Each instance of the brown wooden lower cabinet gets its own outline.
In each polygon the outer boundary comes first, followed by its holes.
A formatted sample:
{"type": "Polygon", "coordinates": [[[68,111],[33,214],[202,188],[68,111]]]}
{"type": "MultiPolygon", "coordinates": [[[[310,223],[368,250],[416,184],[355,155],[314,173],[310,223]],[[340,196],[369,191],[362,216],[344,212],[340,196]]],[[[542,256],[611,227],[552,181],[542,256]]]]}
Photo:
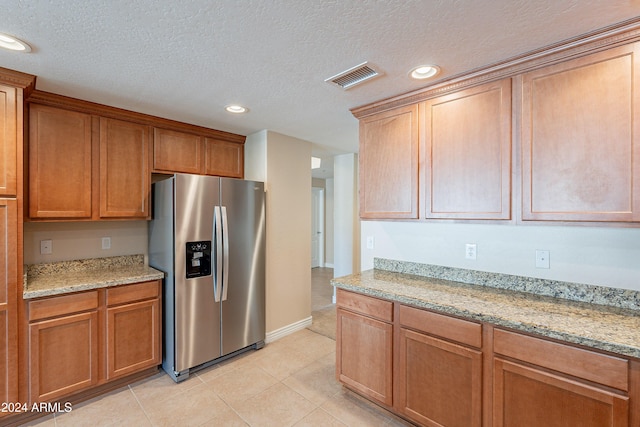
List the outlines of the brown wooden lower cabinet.
{"type": "Polygon", "coordinates": [[[640,364],[638,360],[606,354],[577,346],[500,328],[339,289],[337,293],[337,378],[347,387],[418,425],[453,427],[541,427],[635,427],[640,416],[640,364]]]}
{"type": "Polygon", "coordinates": [[[44,402],[85,389],[98,383],[98,315],[96,310],[88,312],[76,314],[48,320],[32,323],[29,328],[30,340],[30,394],[31,402],[44,402]]]}
{"type": "Polygon", "coordinates": [[[496,328],[494,332],[494,350],[497,355],[494,359],[493,427],[530,427],[542,425],[552,427],[576,426],[585,427],[625,427],[629,425],[630,413],[628,392],[630,388],[629,361],[625,359],[496,328]]]}
{"type": "Polygon", "coordinates": [[[27,304],[29,323],[28,355],[29,359],[29,398],[31,403],[51,401],[74,394],[159,364],[161,359],[160,326],[160,280],[30,300],[27,304]]]}
{"type": "Polygon", "coordinates": [[[397,384],[396,405],[400,413],[411,419],[424,425],[440,425],[450,427],[480,427],[482,420],[482,352],[442,340],[401,327],[399,335],[399,349],[396,379],[397,384]]]}
{"type": "Polygon", "coordinates": [[[98,383],[98,346],[99,342],[98,313],[98,291],[91,291],[82,293],[45,298],[29,302],[29,395],[31,402],[44,402],[88,388],[98,383]]]}
{"type": "Polygon", "coordinates": [[[578,426],[583,427],[629,427],[629,412],[628,397],[532,367],[495,358],[494,365],[494,427],[537,427],[541,426],[554,427],[578,426]]]}
{"type": "Polygon", "coordinates": [[[125,293],[138,291],[136,297],[147,298],[146,300],[133,302],[123,303],[107,308],[107,378],[111,379],[127,375],[149,367],[158,365],[161,361],[160,324],[159,288],[156,282],[147,282],[142,284],[123,286],[107,290],[108,305],[112,301],[129,301],[125,293]]]}
{"type": "Polygon", "coordinates": [[[372,399],[384,405],[392,406],[392,363],[391,350],[393,345],[392,336],[392,325],[381,321],[340,309],[337,309],[341,345],[338,357],[338,376],[339,380],[372,399]]]}

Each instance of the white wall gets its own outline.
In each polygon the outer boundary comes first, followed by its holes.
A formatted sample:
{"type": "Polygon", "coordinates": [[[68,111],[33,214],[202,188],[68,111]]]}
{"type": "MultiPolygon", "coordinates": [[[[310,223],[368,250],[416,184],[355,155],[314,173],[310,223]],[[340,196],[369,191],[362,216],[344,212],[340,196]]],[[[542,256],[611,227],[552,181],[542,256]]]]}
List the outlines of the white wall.
{"type": "Polygon", "coordinates": [[[394,222],[390,221],[361,221],[362,269],[372,269],[375,257],[534,277],[636,290],[640,290],[640,229],[603,227],[505,225],[394,222]],[[535,249],[550,249],[550,269],[535,269],[535,249]],[[477,260],[465,259],[465,243],[477,243],[477,260]],[[367,249],[366,240],[369,235],[375,238],[375,249],[367,249]]]}
{"type": "Polygon", "coordinates": [[[310,167],[311,143],[284,135],[269,131],[262,131],[248,136],[245,145],[245,179],[265,181],[266,195],[267,241],[266,326],[267,334],[300,322],[310,321],[311,312],[311,171],[310,167]]]}
{"type": "Polygon", "coordinates": [[[350,153],[334,157],[334,278],[360,271],[360,229],[358,217],[358,159],[357,154],[350,153]]]}
{"type": "Polygon", "coordinates": [[[125,255],[148,254],[147,228],[149,222],[141,220],[142,221],[111,221],[89,222],[44,222],[38,223],[24,222],[24,264],[31,264],[125,255]],[[40,255],[40,240],[52,239],[52,255],[40,255]],[[105,250],[101,249],[101,243],[102,237],[111,237],[111,249],[105,250]]]}

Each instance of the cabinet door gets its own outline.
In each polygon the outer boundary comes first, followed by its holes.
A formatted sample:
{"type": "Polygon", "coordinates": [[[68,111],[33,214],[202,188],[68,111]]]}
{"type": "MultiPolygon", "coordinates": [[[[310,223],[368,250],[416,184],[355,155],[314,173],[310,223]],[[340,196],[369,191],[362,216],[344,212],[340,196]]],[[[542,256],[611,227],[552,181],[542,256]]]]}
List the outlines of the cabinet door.
{"type": "Polygon", "coordinates": [[[416,104],[360,119],[360,146],[359,150],[360,172],[360,217],[369,219],[378,218],[418,218],[419,207],[418,172],[419,139],[418,126],[418,109],[416,104]]]}
{"type": "Polygon", "coordinates": [[[29,142],[29,216],[34,219],[41,218],[63,218],[90,219],[92,214],[92,120],[90,115],[82,113],[39,105],[30,104],[29,142]]]}
{"type": "Polygon", "coordinates": [[[424,425],[440,425],[450,427],[480,427],[482,420],[482,356],[481,352],[402,328],[399,333],[399,344],[396,398],[396,405],[399,411],[408,417],[424,425]]]}
{"type": "Polygon", "coordinates": [[[107,378],[111,379],[133,373],[142,369],[160,364],[160,330],[159,299],[155,299],[108,308],[107,313],[107,378]]]}
{"type": "Polygon", "coordinates": [[[391,324],[337,308],[337,332],[336,371],[338,380],[350,387],[375,401],[388,406],[392,406],[392,367],[392,328],[391,324]]]}
{"type": "Polygon", "coordinates": [[[149,162],[150,148],[150,130],[148,126],[107,118],[100,118],[100,218],[149,218],[149,204],[150,182],[149,162]]]}
{"type": "Polygon", "coordinates": [[[640,65],[637,44],[631,44],[526,73],[522,78],[522,170],[523,220],[604,221],[640,221],[640,124],[636,112],[640,105],[640,65]]]}
{"type": "Polygon", "coordinates": [[[423,104],[424,110],[421,116],[424,120],[426,180],[425,190],[426,218],[493,219],[510,219],[511,177],[511,78],[499,81],[429,100],[423,104]]]}
{"type": "Polygon", "coordinates": [[[205,154],[205,175],[212,175],[239,178],[243,178],[244,166],[244,146],[241,144],[217,140],[210,138],[205,138],[206,147],[205,154]]]}
{"type": "Polygon", "coordinates": [[[17,191],[16,184],[16,177],[17,157],[16,153],[17,137],[17,97],[18,89],[10,86],[0,85],[0,191],[0,196],[15,196],[17,191]]]}
{"type": "Polygon", "coordinates": [[[203,170],[203,139],[201,136],[157,128],[154,129],[153,153],[153,172],[175,172],[197,174],[202,174],[203,170]]]}
{"type": "Polygon", "coordinates": [[[17,338],[16,308],[17,266],[17,214],[16,201],[0,199],[0,402],[17,402],[17,375],[18,371],[17,360],[18,349],[17,338]]]}
{"type": "Polygon", "coordinates": [[[568,426],[585,427],[628,427],[629,421],[628,398],[596,387],[530,367],[495,358],[494,367],[494,427],[564,427],[568,426]]]}
{"type": "Polygon", "coordinates": [[[31,402],[42,402],[54,399],[86,388],[96,384],[98,380],[98,315],[96,311],[92,311],[49,320],[35,322],[29,325],[30,394],[31,402]]]}

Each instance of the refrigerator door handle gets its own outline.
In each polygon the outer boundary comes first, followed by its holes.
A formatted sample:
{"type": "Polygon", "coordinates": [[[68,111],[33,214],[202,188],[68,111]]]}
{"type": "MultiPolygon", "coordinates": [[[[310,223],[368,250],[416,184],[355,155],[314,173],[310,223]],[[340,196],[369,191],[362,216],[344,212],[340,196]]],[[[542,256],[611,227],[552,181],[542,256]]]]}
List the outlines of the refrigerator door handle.
{"type": "Polygon", "coordinates": [[[223,237],[223,258],[224,258],[222,296],[222,301],[226,301],[227,299],[228,280],[229,270],[229,247],[228,220],[226,207],[222,205],[221,209],[222,213],[223,237]]]}
{"type": "Polygon", "coordinates": [[[214,239],[216,247],[216,253],[214,269],[214,278],[213,282],[214,288],[214,298],[215,302],[220,302],[221,298],[221,293],[223,273],[222,261],[223,253],[223,239],[222,220],[220,208],[219,206],[214,206],[214,239]]]}

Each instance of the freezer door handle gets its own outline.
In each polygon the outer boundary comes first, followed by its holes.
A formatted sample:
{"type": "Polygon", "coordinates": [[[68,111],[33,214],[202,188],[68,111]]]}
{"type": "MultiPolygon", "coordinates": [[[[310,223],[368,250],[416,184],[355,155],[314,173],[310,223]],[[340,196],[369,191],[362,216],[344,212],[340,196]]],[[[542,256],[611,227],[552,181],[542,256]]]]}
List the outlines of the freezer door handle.
{"type": "Polygon", "coordinates": [[[223,259],[223,232],[221,211],[219,206],[214,206],[214,239],[216,247],[216,252],[214,269],[214,278],[213,282],[214,288],[214,296],[215,302],[220,302],[221,298],[221,290],[223,283],[223,265],[222,267],[223,259]]]}
{"type": "Polygon", "coordinates": [[[223,235],[223,256],[224,262],[223,272],[222,301],[226,301],[227,299],[228,280],[229,270],[229,239],[228,220],[226,208],[227,207],[223,206],[221,208],[222,213],[223,235]]]}

